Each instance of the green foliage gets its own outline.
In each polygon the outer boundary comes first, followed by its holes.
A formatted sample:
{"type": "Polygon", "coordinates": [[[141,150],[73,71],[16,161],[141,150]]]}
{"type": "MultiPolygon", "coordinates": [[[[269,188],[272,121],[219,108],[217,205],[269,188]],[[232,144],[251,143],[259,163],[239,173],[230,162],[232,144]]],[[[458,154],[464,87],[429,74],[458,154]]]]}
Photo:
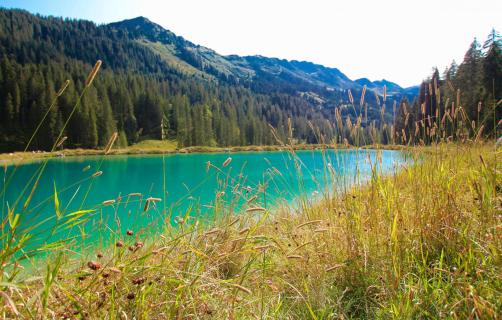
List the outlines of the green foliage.
{"type": "MultiPolygon", "coordinates": [[[[285,138],[289,118],[295,126],[294,137],[298,142],[319,143],[320,135],[311,131],[308,121],[318,128],[326,141],[336,139],[338,130],[331,125],[335,122],[335,108],[339,108],[342,118],[350,117],[355,124],[357,116],[346,106],[347,96],[343,88],[353,87],[354,94],[360,94],[361,86],[336,70],[306,62],[290,61],[260,57],[223,57],[208,49],[197,46],[142,18],[101,26],[85,21],[35,16],[24,11],[0,9],[0,16],[0,142],[0,151],[22,150],[36,125],[47,111],[60,87],[68,78],[71,83],[58,102],[47,114],[47,118],[29,149],[49,149],[68,116],[72,106],[86,79],[86,73],[98,59],[103,60],[103,68],[64,133],[68,138],[65,147],[95,148],[104,146],[113,131],[124,132],[121,145],[135,143],[143,139],[176,139],[181,147],[200,145],[209,146],[268,145],[277,143],[269,130],[269,123],[276,129],[280,138],[285,138]]],[[[380,121],[390,121],[389,109],[382,117],[372,94],[367,96],[368,118],[381,127],[380,121]]],[[[399,86],[386,82],[394,90],[391,99],[400,97],[399,86]]]]}
{"type": "MultiPolygon", "coordinates": [[[[22,11],[10,10],[0,10],[0,81],[0,137],[0,150],[20,150],[42,118],[62,84],[69,78],[70,85],[58,101],[57,105],[49,111],[46,120],[32,143],[31,149],[49,149],[61,127],[68,117],[77,92],[81,91],[87,71],[97,59],[103,60],[104,69],[89,90],[64,133],[68,138],[64,146],[73,147],[93,148],[104,146],[113,132],[118,131],[125,133],[128,145],[145,138],[161,139],[163,118],[167,131],[162,138],[177,139],[181,146],[204,145],[213,146],[274,144],[274,140],[268,132],[267,124],[272,121],[276,127],[284,126],[287,117],[322,118],[312,106],[303,100],[280,93],[269,95],[258,94],[245,87],[205,80],[181,73],[162,61],[151,49],[140,44],[134,39],[135,35],[117,31],[114,27],[97,26],[90,22],[37,17],[22,11]]],[[[312,140],[311,134],[307,130],[295,132],[300,139],[312,140]]]]}
{"type": "MultiPolygon", "coordinates": [[[[6,233],[6,240],[17,238],[15,242],[4,243],[1,285],[9,289],[2,296],[4,304],[0,308],[7,317],[52,314],[63,318],[74,316],[95,318],[122,316],[147,318],[152,316],[247,319],[253,317],[288,319],[369,319],[463,318],[497,319],[501,311],[500,296],[502,285],[500,253],[501,247],[498,194],[501,176],[496,170],[497,152],[491,145],[469,144],[439,144],[434,147],[411,147],[408,154],[415,162],[390,176],[383,176],[375,170],[368,184],[354,186],[335,195],[325,195],[317,201],[301,196],[297,207],[284,206],[270,211],[260,206],[260,190],[253,196],[244,194],[215,198],[213,221],[197,214],[199,203],[179,214],[177,228],[167,224],[161,234],[146,235],[138,230],[133,234],[116,232],[112,237],[123,245],[108,244],[103,247],[92,247],[79,258],[64,241],[42,245],[39,250],[50,253],[47,266],[40,262],[35,270],[43,276],[33,277],[33,270],[20,270],[12,250],[25,251],[27,234],[16,230],[18,215],[9,215],[10,230],[6,233]],[[237,217],[233,205],[240,196],[248,202],[237,217]]],[[[56,230],[68,230],[86,221],[93,211],[83,210],[62,215],[56,230]]],[[[231,165],[227,168],[214,165],[209,169],[222,173],[222,189],[230,181],[231,165]]],[[[165,148],[160,141],[142,141],[145,146],[165,148]]]]}
{"type": "Polygon", "coordinates": [[[398,133],[403,129],[407,130],[408,137],[412,137],[417,126],[421,136],[424,142],[428,143],[442,139],[464,139],[469,136],[476,136],[479,132],[484,136],[497,137],[497,123],[502,117],[502,110],[498,105],[502,95],[502,42],[497,32],[493,29],[482,48],[475,38],[465,55],[462,63],[458,65],[454,62],[445,71],[441,78],[436,68],[430,78],[421,84],[418,100],[414,102],[408,110],[410,127],[405,128],[403,124],[407,114],[401,111],[398,115],[396,128],[398,133]],[[436,133],[434,137],[426,133],[432,131],[436,133]],[[439,136],[438,131],[442,131],[444,136],[439,136]],[[461,119],[462,123],[457,123],[461,119]]]}

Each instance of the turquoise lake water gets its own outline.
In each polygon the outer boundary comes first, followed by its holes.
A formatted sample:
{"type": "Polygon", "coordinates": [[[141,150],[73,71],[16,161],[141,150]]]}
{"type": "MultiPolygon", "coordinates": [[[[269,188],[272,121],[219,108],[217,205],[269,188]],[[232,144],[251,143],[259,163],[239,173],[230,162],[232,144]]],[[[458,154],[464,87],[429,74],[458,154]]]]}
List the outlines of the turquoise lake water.
{"type": "Polygon", "coordinates": [[[0,185],[3,217],[7,213],[7,207],[16,207],[15,212],[23,212],[20,221],[20,228],[33,228],[32,232],[39,241],[54,241],[60,238],[85,234],[90,242],[104,239],[103,233],[119,236],[129,229],[138,234],[154,230],[164,223],[175,224],[178,218],[185,216],[189,207],[191,216],[211,218],[216,202],[220,205],[249,206],[245,201],[256,195],[256,199],[253,204],[269,208],[278,205],[281,200],[292,204],[301,194],[311,201],[334,189],[348,187],[357,182],[364,183],[371,175],[371,164],[378,163],[378,170],[384,173],[393,173],[405,160],[403,154],[396,151],[350,150],[329,150],[324,154],[320,151],[298,151],[295,157],[286,152],[257,152],[165,155],[143,156],[130,155],[126,156],[72,157],[48,160],[28,207],[22,210],[33,184],[30,180],[42,166],[44,162],[27,164],[16,168],[10,166],[0,172],[0,185]],[[54,196],[57,189],[60,215],[59,223],[72,219],[67,215],[80,209],[94,209],[81,217],[87,221],[78,227],[72,227],[70,222],[66,223],[67,228],[53,229],[57,219],[54,196]],[[150,197],[162,199],[158,201],[145,201],[150,197]],[[230,157],[230,163],[223,168],[223,163],[230,157]],[[98,171],[103,172],[98,177],[92,177],[98,171]],[[30,187],[22,194],[26,185],[30,187]]]}

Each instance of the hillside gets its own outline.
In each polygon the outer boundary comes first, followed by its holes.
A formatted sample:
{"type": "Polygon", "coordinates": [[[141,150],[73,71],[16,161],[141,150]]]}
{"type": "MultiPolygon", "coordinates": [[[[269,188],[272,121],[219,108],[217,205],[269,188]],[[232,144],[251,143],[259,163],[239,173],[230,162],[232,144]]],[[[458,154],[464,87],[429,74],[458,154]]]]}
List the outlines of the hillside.
{"type": "MultiPolygon", "coordinates": [[[[239,56],[235,55],[223,56],[211,49],[197,45],[178,36],[144,17],[139,17],[132,19],[109,24],[105,27],[115,30],[126,31],[129,37],[150,48],[163,57],[168,64],[183,72],[194,74],[204,75],[208,78],[215,77],[221,80],[247,84],[256,89],[262,89],[274,87],[278,90],[303,91],[309,89],[329,95],[329,91],[350,89],[358,91],[362,89],[362,85],[350,79],[338,69],[325,67],[311,62],[279,59],[260,56],[239,56]]],[[[370,89],[378,89],[382,91],[384,85],[388,84],[392,86],[392,91],[396,94],[417,94],[419,89],[411,90],[404,89],[394,83],[388,81],[374,82],[370,89]]]]}
{"type": "MultiPolygon", "coordinates": [[[[143,17],[100,26],[88,21],[37,16],[24,11],[0,9],[0,112],[1,116],[0,150],[7,151],[22,149],[44,115],[48,120],[40,129],[32,144],[32,149],[50,149],[63,126],[67,147],[95,148],[104,145],[115,130],[120,134],[119,145],[129,145],[144,139],[176,139],[180,146],[203,145],[216,146],[275,144],[275,140],[269,132],[269,124],[275,128],[283,138],[290,118],[295,129],[294,138],[306,143],[319,142],[307,123],[311,122],[330,141],[334,136],[335,108],[339,108],[341,116],[355,119],[356,114],[347,107],[347,89],[351,89],[356,97],[360,95],[362,86],[351,80],[339,70],[308,62],[290,61],[258,56],[223,56],[210,49],[192,43],[143,17]],[[86,75],[97,60],[103,60],[103,68],[94,84],[86,93],[72,120],[65,126],[65,122],[82,90],[86,75]],[[70,84],[62,96],[55,102],[56,94],[68,78],[70,84]]],[[[383,121],[373,95],[367,94],[368,120],[383,121]]],[[[403,98],[404,90],[389,98],[388,105],[403,98]]],[[[388,107],[384,121],[389,121],[393,114],[388,107]]]]}

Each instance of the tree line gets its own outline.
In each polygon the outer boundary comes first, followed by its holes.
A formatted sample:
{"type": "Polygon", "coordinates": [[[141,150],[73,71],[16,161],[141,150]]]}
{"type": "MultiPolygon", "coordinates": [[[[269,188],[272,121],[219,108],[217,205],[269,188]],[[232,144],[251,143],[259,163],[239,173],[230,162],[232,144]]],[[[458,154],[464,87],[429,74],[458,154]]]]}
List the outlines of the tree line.
{"type": "Polygon", "coordinates": [[[404,137],[418,137],[412,142],[417,143],[428,143],[443,140],[464,140],[478,136],[480,137],[487,136],[496,137],[498,123],[502,118],[501,102],[502,96],[502,40],[498,32],[493,29],[482,46],[475,38],[459,66],[454,60],[441,75],[437,67],[433,71],[432,76],[421,83],[418,97],[410,104],[406,101],[402,101],[395,120],[396,138],[401,143],[406,143],[404,137]]]}
{"type": "Polygon", "coordinates": [[[501,117],[500,108],[495,107],[501,97],[501,39],[494,29],[482,47],[475,39],[460,65],[453,63],[441,76],[436,68],[430,78],[421,84],[419,96],[410,104],[406,98],[399,102],[379,93],[364,90],[355,97],[346,89],[332,93],[337,101],[320,108],[312,96],[298,94],[285,83],[261,83],[250,86],[240,85],[234,81],[221,81],[184,74],[172,68],[153,52],[129,38],[126,32],[85,21],[35,16],[24,11],[0,9],[0,151],[22,150],[41,120],[48,114],[32,144],[32,149],[49,150],[62,130],[67,139],[65,145],[69,147],[96,148],[104,146],[114,131],[119,133],[118,146],[126,146],[144,139],[175,139],[180,147],[198,145],[217,146],[277,144],[278,140],[287,141],[289,133],[296,142],[310,143],[329,142],[353,144],[386,143],[428,143],[442,139],[477,133],[483,128],[483,134],[493,134],[496,123],[501,117]],[[67,127],[63,127],[84,87],[86,77],[94,62],[103,59],[103,69],[86,93],[67,127]],[[470,119],[470,127],[460,126],[454,121],[458,115],[470,119]],[[70,84],[60,97],[57,93],[68,79],[70,84]]]}
{"type": "Polygon", "coordinates": [[[215,146],[275,144],[276,140],[270,132],[269,124],[274,126],[281,135],[285,135],[288,118],[295,123],[295,136],[299,141],[313,142],[316,138],[306,124],[308,120],[323,128],[330,113],[319,109],[301,97],[279,92],[266,94],[257,93],[246,87],[224,82],[207,80],[184,74],[169,67],[153,52],[129,39],[118,30],[101,27],[86,21],[55,18],[44,18],[17,10],[0,10],[0,147],[2,151],[21,150],[47,111],[48,117],[32,143],[32,149],[47,150],[53,143],[83,88],[86,75],[96,60],[103,59],[103,69],[87,91],[64,133],[68,137],[66,145],[70,147],[95,148],[104,145],[113,132],[119,132],[119,144],[123,146],[135,143],[143,139],[176,139],[180,146],[204,145],[215,146]],[[59,89],[68,79],[71,83],[53,107],[49,109],[59,89]]]}

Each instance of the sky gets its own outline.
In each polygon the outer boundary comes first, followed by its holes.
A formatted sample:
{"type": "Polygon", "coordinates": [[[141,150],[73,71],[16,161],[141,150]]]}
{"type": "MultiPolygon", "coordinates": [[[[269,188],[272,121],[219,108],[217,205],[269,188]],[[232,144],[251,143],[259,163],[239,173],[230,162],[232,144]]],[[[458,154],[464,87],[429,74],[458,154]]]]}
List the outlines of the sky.
{"type": "Polygon", "coordinates": [[[374,80],[386,79],[395,82],[404,87],[416,85],[431,74],[433,66],[442,71],[455,59],[459,64],[475,36],[483,43],[492,28],[502,32],[502,0],[422,0],[418,1],[400,0],[303,0],[106,0],[0,0],[0,7],[25,9],[33,13],[91,20],[97,23],[108,23],[140,16],[144,16],[190,41],[211,48],[221,54],[258,55],[293,60],[309,61],[331,67],[336,67],[352,79],[364,77],[374,80]]]}

